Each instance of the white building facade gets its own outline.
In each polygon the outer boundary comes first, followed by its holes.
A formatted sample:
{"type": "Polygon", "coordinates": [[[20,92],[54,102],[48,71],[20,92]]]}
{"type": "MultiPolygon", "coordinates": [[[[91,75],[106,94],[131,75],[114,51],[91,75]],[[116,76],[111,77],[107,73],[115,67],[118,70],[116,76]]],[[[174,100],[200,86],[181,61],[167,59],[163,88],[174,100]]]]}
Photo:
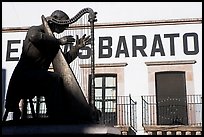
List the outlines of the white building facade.
{"type": "MultiPolygon", "coordinates": [[[[139,21],[129,21],[119,22],[113,21],[102,23],[95,22],[95,26],[94,34],[95,62],[95,105],[101,109],[111,105],[111,109],[107,110],[105,108],[104,112],[115,118],[114,125],[118,126],[123,119],[121,115],[120,106],[115,106],[118,104],[120,96],[131,96],[131,100],[135,101],[136,109],[134,118],[136,124],[135,128],[136,134],[148,134],[145,125],[177,125],[168,121],[176,120],[176,117],[168,117],[166,110],[161,106],[180,104],[185,108],[177,108],[173,111],[168,110],[169,113],[172,112],[171,116],[178,116],[183,125],[192,125],[197,124],[202,127],[202,40],[202,18],[179,18],[177,19],[147,20],[139,21]],[[199,99],[198,105],[189,108],[189,101],[188,97],[196,95],[199,99]],[[149,106],[145,97],[153,96],[153,101],[149,101],[155,106],[149,106]],[[180,113],[178,109],[182,109],[184,113],[180,113]],[[184,115],[189,119],[182,119],[184,115]],[[190,113],[194,110],[196,113],[190,113]],[[174,100],[172,102],[168,100],[174,100]],[[144,103],[146,100],[147,104],[144,103]]],[[[2,31],[2,97],[5,97],[6,92],[10,78],[14,68],[18,61],[20,56],[23,41],[28,27],[22,27],[16,31],[5,27],[2,31]]],[[[82,56],[73,63],[73,67],[77,66],[77,70],[82,72],[81,77],[79,81],[84,92],[85,97],[88,99],[90,87],[90,62],[83,63],[82,58],[90,58],[88,49],[82,56]]]]}

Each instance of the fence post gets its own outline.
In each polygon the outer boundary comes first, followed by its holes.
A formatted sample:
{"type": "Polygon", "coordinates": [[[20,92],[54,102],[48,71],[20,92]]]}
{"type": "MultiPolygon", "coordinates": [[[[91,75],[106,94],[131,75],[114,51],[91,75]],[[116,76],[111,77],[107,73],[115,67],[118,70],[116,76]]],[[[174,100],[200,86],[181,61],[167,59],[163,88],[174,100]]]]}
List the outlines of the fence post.
{"type": "Polygon", "coordinates": [[[132,123],[132,117],[131,113],[132,115],[131,110],[131,95],[129,93],[129,97],[130,107],[130,126],[132,127],[133,126],[132,123]]]}
{"type": "MultiPolygon", "coordinates": [[[[143,96],[141,96],[142,100],[142,126],[144,126],[144,118],[143,120],[144,116],[143,117],[144,113],[143,110],[144,112],[143,108],[144,110],[143,106],[144,108],[143,103],[143,99],[144,101],[143,96]]],[[[145,122],[145,124],[146,124],[146,123],[145,122]]]]}

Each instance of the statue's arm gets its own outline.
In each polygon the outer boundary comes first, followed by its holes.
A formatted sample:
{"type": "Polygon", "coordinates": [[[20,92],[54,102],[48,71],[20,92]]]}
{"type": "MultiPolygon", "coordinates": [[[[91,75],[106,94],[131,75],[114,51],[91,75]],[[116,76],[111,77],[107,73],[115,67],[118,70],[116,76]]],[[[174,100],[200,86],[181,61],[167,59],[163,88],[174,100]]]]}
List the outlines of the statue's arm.
{"type": "Polygon", "coordinates": [[[66,53],[64,55],[65,58],[68,64],[69,64],[74,60],[77,58],[79,50],[76,46],[72,46],[70,50],[66,53]]]}
{"type": "Polygon", "coordinates": [[[72,46],[70,50],[65,54],[64,55],[66,60],[68,64],[72,62],[78,55],[79,49],[83,48],[84,47],[88,44],[90,44],[90,36],[87,36],[87,38],[85,33],[79,40],[78,35],[76,37],[76,42],[75,46],[72,46]]]}

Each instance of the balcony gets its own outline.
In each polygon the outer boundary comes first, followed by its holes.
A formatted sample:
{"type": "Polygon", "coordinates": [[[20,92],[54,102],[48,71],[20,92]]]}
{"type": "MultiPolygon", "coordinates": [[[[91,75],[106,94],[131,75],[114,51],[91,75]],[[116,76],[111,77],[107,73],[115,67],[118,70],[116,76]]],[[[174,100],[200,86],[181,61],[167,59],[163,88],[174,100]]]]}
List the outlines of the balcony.
{"type": "MultiPolygon", "coordinates": [[[[119,128],[121,132],[121,134],[126,135],[130,135],[134,134],[135,135],[137,130],[137,126],[136,120],[137,122],[136,111],[136,102],[132,100],[131,96],[119,96],[115,97],[111,96],[106,96],[105,100],[102,100],[101,97],[96,97],[95,100],[95,105],[101,112],[100,124],[119,128]]],[[[41,118],[45,118],[47,117],[46,112],[46,106],[44,97],[35,97],[33,100],[34,110],[31,110],[30,105],[26,105],[22,106],[23,113],[22,118],[31,118],[33,117],[31,111],[35,111],[36,117],[41,118]]],[[[23,102],[25,103],[23,104],[28,104],[28,100],[23,102]]],[[[8,119],[12,119],[11,117],[8,119]]]]}
{"type": "Polygon", "coordinates": [[[142,96],[142,124],[146,132],[151,135],[158,135],[156,134],[165,135],[201,135],[202,133],[202,95],[187,95],[186,98],[172,98],[170,97],[164,98],[160,100],[156,100],[156,96],[155,95],[152,95],[148,96],[142,96]]]}
{"type": "Polygon", "coordinates": [[[96,97],[95,100],[95,104],[98,109],[102,112],[102,117],[101,115],[100,123],[105,125],[112,126],[116,127],[120,129],[122,134],[127,135],[137,134],[136,133],[136,127],[137,129],[136,122],[137,119],[136,114],[136,102],[132,100],[131,96],[119,96],[115,97],[111,96],[106,96],[105,100],[101,100],[101,97],[96,97]]]}

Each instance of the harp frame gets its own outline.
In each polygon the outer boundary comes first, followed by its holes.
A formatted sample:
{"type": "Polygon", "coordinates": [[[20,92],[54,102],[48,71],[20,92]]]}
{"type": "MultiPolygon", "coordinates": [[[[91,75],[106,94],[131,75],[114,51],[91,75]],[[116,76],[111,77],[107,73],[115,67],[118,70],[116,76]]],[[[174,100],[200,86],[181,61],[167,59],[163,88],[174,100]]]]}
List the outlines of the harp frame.
{"type": "MultiPolygon", "coordinates": [[[[43,24],[45,28],[45,31],[50,35],[54,37],[53,33],[52,32],[49,27],[48,22],[50,21],[57,24],[62,25],[68,25],[73,23],[80,19],[84,14],[88,13],[88,20],[90,23],[91,47],[91,88],[89,92],[88,93],[88,102],[91,107],[94,107],[95,105],[95,63],[94,40],[94,22],[96,22],[97,21],[96,16],[97,12],[94,12],[93,9],[89,8],[85,8],[81,10],[75,15],[75,16],[68,20],[58,20],[50,16],[45,18],[45,17],[43,14],[41,17],[43,24]]],[[[61,55],[62,53],[61,49],[60,49],[57,54],[58,57],[57,58],[56,56],[53,62],[53,65],[54,71],[58,71],[57,69],[56,62],[58,62],[60,57],[61,58],[62,58],[61,55]]],[[[73,85],[75,86],[71,85],[72,87],[76,87],[76,84],[78,89],[78,87],[81,88],[76,90],[81,90],[82,93],[81,87],[80,87],[78,82],[73,85]]],[[[86,100],[85,97],[81,97],[80,99],[84,104],[88,103],[83,101],[86,100]]],[[[70,67],[69,65],[68,63],[68,67],[70,67]]],[[[73,72],[72,73],[74,76],[73,72]]]]}

